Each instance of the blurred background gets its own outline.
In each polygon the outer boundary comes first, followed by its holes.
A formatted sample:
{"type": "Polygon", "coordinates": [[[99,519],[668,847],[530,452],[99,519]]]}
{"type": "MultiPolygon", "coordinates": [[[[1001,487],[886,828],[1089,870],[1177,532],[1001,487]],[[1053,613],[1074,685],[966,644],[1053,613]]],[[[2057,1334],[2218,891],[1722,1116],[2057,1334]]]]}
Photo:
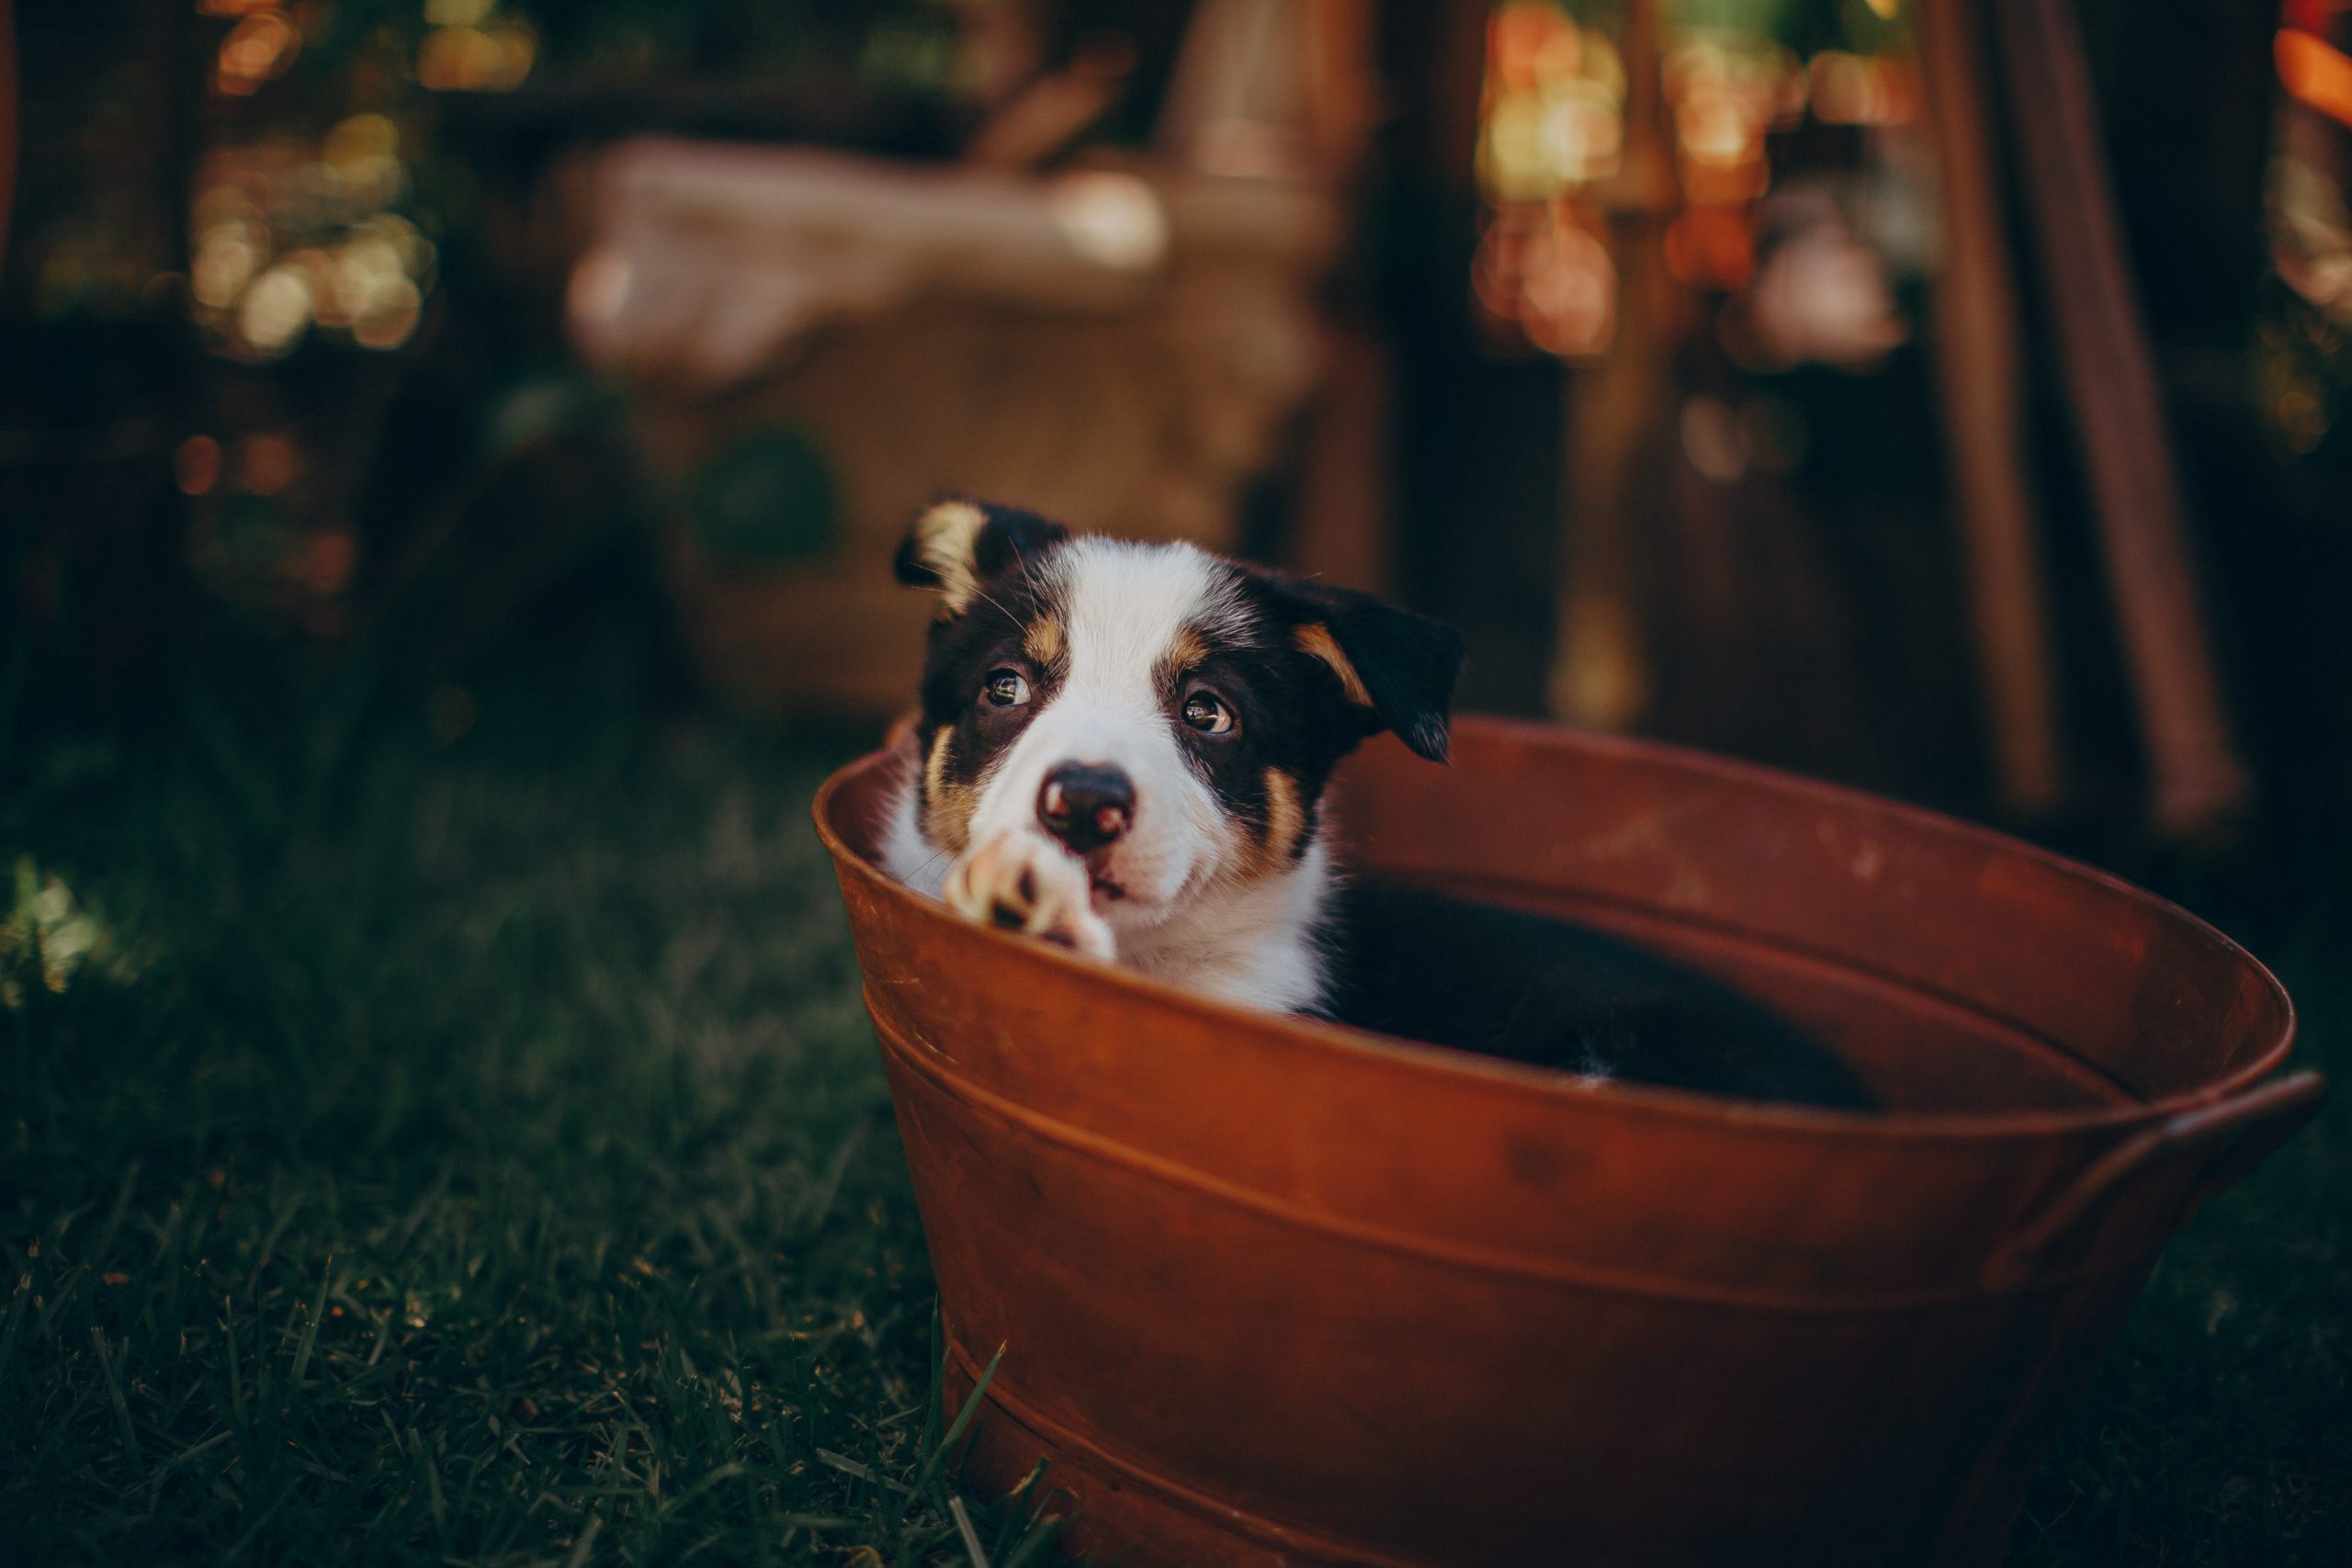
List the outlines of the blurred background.
{"type": "Polygon", "coordinates": [[[2333,834],[2352,763],[2352,641],[2337,602],[2352,561],[2352,232],[2346,213],[2352,22],[2334,2],[1959,6],[1908,0],[16,0],[0,165],[13,179],[0,283],[0,556],[12,727],[131,720],[224,641],[270,642],[315,665],[361,658],[462,727],[471,664],[575,615],[648,616],[668,689],[764,709],[882,716],[909,694],[922,616],[883,569],[905,517],[952,487],[1132,536],[1185,537],[1393,594],[1467,632],[1466,705],[1672,737],[1931,802],[2127,858],[2152,845],[2245,848],[2333,834]]]}
{"type": "MultiPolygon", "coordinates": [[[[809,794],[911,697],[926,607],[891,581],[888,558],[918,505],[956,489],[1130,536],[1186,538],[1391,595],[1464,630],[1464,705],[1687,741],[1990,820],[2134,876],[2218,921],[2277,967],[2303,1010],[2302,1061],[2352,1063],[2352,8],[2314,0],[0,0],[0,1500],[30,1561],[967,1561],[939,1450],[926,1257],[809,794]]],[[[2020,1563],[2352,1562],[2343,1435],[2352,1418],[2352,1109],[2334,1109],[2173,1244],[2018,1525],[2020,1563]]],[[[993,1561],[1044,1550],[1036,1501],[1006,1511],[993,1561]]]]}

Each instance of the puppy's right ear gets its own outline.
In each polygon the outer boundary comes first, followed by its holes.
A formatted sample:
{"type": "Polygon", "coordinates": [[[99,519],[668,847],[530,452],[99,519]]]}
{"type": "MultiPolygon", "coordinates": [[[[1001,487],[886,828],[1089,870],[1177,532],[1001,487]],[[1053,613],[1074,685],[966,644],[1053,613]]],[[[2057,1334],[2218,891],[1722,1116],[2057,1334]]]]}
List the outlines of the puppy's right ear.
{"type": "Polygon", "coordinates": [[[940,596],[939,617],[944,620],[963,613],[986,581],[1053,548],[1069,536],[1066,527],[1030,513],[954,497],[934,503],[918,517],[893,562],[900,582],[934,589],[940,596]]]}

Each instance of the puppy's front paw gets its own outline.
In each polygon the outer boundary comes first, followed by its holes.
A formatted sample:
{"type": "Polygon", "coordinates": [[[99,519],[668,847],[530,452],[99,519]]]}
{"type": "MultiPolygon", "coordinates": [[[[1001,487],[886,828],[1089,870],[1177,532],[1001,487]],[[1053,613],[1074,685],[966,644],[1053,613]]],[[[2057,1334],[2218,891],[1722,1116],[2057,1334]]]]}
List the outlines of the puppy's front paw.
{"type": "Polygon", "coordinates": [[[1108,961],[1115,955],[1111,930],[1091,908],[1089,878],[1083,863],[1041,835],[1008,830],[983,843],[958,861],[946,878],[942,896],[947,903],[968,919],[1023,932],[1108,961]]]}

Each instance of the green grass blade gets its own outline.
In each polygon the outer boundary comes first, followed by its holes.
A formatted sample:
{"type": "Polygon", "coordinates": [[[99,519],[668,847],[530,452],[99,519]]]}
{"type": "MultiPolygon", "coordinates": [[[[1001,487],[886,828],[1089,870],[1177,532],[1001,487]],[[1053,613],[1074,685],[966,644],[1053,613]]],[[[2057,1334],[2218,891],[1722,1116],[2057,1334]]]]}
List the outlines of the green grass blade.
{"type": "Polygon", "coordinates": [[[982,1546],[963,1498],[951,1493],[947,1500],[947,1506],[956,1525],[972,1568],[989,1568],[989,1560],[982,1546]]]}

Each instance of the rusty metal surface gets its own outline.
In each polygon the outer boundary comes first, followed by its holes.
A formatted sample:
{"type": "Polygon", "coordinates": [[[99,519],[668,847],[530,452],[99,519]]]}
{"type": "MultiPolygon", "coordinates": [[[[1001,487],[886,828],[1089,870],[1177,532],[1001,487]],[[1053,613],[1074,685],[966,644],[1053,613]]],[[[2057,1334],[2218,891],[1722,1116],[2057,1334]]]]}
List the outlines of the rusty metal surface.
{"type": "Polygon", "coordinates": [[[1354,864],[1606,926],[1697,964],[1813,1029],[1867,1077],[1891,1111],[1869,1117],[1612,1088],[1296,1019],[1249,1014],[974,925],[894,886],[864,857],[896,756],[880,752],[835,775],[816,807],[840,873],[962,1380],[1006,1347],[970,1464],[981,1485],[1009,1489],[1044,1454],[1080,1507],[1078,1543],[1142,1562],[1953,1562],[1995,1561],[2033,1461],[2169,1235],[2197,1201],[2310,1112],[2321,1086],[2310,1074],[2261,1085],[2289,1050],[2292,1009],[2263,967],[2206,926],[2140,891],[1996,835],[1857,795],[1651,744],[1473,718],[1457,728],[1452,770],[1431,769],[1384,742],[1349,764],[1336,810],[1354,864]]]}

